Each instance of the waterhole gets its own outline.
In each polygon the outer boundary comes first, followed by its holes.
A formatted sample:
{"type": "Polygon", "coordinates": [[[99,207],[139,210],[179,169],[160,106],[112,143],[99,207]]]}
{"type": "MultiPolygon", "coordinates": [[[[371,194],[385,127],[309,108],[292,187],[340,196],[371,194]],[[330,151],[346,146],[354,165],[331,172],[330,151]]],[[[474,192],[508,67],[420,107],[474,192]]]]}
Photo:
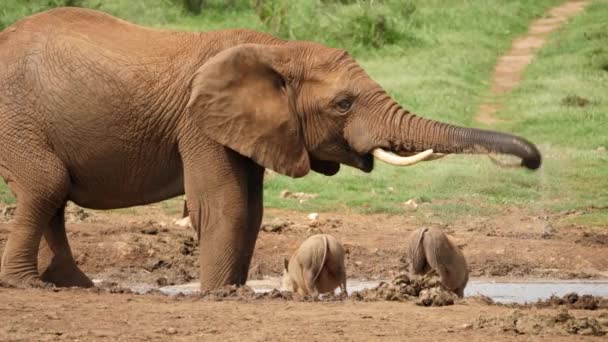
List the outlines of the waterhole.
{"type": "MultiPolygon", "coordinates": [[[[597,296],[608,297],[608,281],[569,280],[541,281],[500,282],[481,280],[474,280],[469,282],[465,290],[465,296],[485,295],[500,303],[528,303],[549,298],[553,295],[560,296],[573,292],[583,295],[587,294],[597,296]]],[[[199,292],[200,283],[194,282],[188,284],[162,287],[157,289],[168,295],[185,294],[193,294],[199,292]]],[[[280,288],[280,278],[267,278],[262,280],[252,280],[246,283],[257,292],[266,292],[280,288]]],[[[375,287],[382,281],[374,281],[350,279],[347,282],[347,290],[349,294],[358,291],[375,287]]],[[[135,292],[144,292],[156,288],[152,285],[140,284],[128,286],[135,292]]]]}

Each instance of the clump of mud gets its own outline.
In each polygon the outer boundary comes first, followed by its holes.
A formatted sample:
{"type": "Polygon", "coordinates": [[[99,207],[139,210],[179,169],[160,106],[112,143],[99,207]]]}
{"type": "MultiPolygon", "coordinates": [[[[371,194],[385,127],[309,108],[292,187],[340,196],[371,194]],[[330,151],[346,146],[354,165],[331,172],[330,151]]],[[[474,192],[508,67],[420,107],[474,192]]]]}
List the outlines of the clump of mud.
{"type": "Polygon", "coordinates": [[[503,305],[505,304],[495,302],[491,297],[485,295],[479,294],[472,296],[468,296],[466,299],[468,303],[475,302],[485,305],[503,305]]]}
{"type": "Polygon", "coordinates": [[[228,285],[217,289],[204,291],[199,294],[198,297],[203,300],[210,301],[239,301],[262,300],[280,300],[311,301],[321,301],[325,302],[336,301],[341,301],[347,296],[343,294],[331,294],[323,295],[317,298],[308,295],[304,296],[292,292],[275,289],[271,291],[262,293],[257,293],[250,287],[246,285],[242,286],[228,285]]]}
{"type": "Polygon", "coordinates": [[[106,240],[96,244],[92,248],[76,257],[77,262],[88,262],[89,267],[95,266],[89,273],[96,278],[122,283],[153,284],[164,286],[188,283],[198,275],[198,244],[190,230],[186,229],[170,229],[164,226],[164,222],[157,222],[153,220],[149,220],[142,222],[135,222],[124,228],[128,232],[123,232],[123,227],[118,227],[114,230],[104,232],[104,234],[113,235],[106,240]],[[102,259],[89,256],[93,254],[106,255],[108,259],[102,259]],[[108,260],[112,263],[108,268],[108,260]]]}
{"type": "Polygon", "coordinates": [[[67,223],[74,223],[89,222],[94,221],[94,217],[90,212],[86,211],[82,208],[70,202],[67,205],[65,209],[65,215],[67,223]]]}
{"type": "Polygon", "coordinates": [[[86,290],[91,292],[100,293],[104,292],[108,293],[121,294],[133,294],[134,292],[129,288],[120,286],[118,283],[110,281],[102,281],[91,288],[86,290]]]}
{"type": "Polygon", "coordinates": [[[551,307],[565,306],[572,309],[590,310],[603,309],[608,309],[608,298],[589,295],[580,295],[576,293],[569,293],[561,297],[557,296],[552,296],[545,300],[540,300],[533,305],[540,308],[551,307]]]}
{"type": "Polygon", "coordinates": [[[590,317],[585,317],[577,318],[569,314],[567,308],[562,308],[557,314],[536,314],[526,313],[516,310],[506,316],[480,317],[473,323],[473,329],[492,329],[519,334],[537,335],[541,334],[564,335],[574,334],[574,335],[597,336],[602,336],[606,334],[606,329],[597,319],[590,317]]]}
{"type": "MultiPolygon", "coordinates": [[[[70,202],[67,205],[65,209],[65,215],[67,223],[72,223],[89,222],[93,220],[93,215],[89,212],[81,208],[70,202]]],[[[0,208],[0,222],[10,222],[13,218],[15,214],[16,209],[16,205],[7,205],[0,208]]]]}
{"type": "Polygon", "coordinates": [[[458,298],[454,293],[446,290],[442,287],[439,279],[435,276],[425,276],[419,277],[406,274],[401,274],[392,280],[390,283],[382,282],[374,288],[355,292],[349,297],[353,300],[364,301],[408,301],[415,300],[417,305],[426,306],[438,306],[453,305],[458,298]]]}
{"type": "Polygon", "coordinates": [[[0,222],[10,222],[12,219],[14,215],[16,210],[16,206],[12,205],[5,205],[4,207],[0,207],[0,222]]]}
{"type": "Polygon", "coordinates": [[[272,233],[280,233],[287,229],[294,224],[293,223],[293,222],[289,220],[283,220],[275,219],[275,220],[268,222],[264,222],[261,226],[261,230],[265,232],[272,233]]]}
{"type": "Polygon", "coordinates": [[[312,220],[306,223],[295,223],[290,220],[285,220],[277,218],[267,222],[263,222],[261,226],[261,231],[269,233],[280,233],[292,231],[297,231],[306,232],[310,234],[317,234],[326,232],[326,231],[340,227],[343,222],[339,219],[332,219],[332,218],[312,220]]]}
{"type": "Polygon", "coordinates": [[[243,300],[254,299],[255,295],[255,291],[251,287],[247,286],[228,285],[216,289],[210,290],[202,291],[199,296],[202,299],[211,301],[234,300],[243,300]]]}

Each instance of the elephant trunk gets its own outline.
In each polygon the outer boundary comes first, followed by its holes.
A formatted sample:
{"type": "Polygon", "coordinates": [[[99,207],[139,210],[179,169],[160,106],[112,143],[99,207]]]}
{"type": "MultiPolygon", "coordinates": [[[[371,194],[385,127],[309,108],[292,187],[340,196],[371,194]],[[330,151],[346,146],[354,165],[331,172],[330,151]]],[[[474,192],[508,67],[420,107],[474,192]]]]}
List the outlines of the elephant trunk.
{"type": "MultiPolygon", "coordinates": [[[[392,128],[389,136],[388,147],[391,151],[399,153],[407,153],[424,151],[428,153],[430,149],[434,153],[467,153],[472,154],[493,153],[508,154],[516,156],[522,159],[521,165],[529,169],[538,169],[541,164],[541,155],[536,146],[524,139],[510,134],[479,129],[460,127],[419,117],[398,106],[393,115],[389,115],[392,128]]],[[[424,155],[411,157],[412,158],[424,159],[424,155]]]]}

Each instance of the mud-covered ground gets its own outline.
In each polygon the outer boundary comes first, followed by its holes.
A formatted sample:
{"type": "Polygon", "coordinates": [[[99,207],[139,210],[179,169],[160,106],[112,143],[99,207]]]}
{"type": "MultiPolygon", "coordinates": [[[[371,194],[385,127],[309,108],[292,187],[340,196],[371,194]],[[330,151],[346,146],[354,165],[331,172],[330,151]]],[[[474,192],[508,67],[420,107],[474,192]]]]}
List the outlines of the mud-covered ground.
{"type": "MultiPolygon", "coordinates": [[[[198,275],[198,247],[192,228],[178,226],[174,223],[180,215],[166,215],[159,204],[126,211],[107,212],[83,210],[74,206],[69,206],[67,230],[71,246],[78,264],[90,277],[121,283],[143,283],[163,285],[181,284],[195,280],[198,275]]],[[[558,228],[550,226],[547,217],[529,217],[513,209],[493,219],[471,218],[449,225],[438,226],[453,237],[465,254],[473,278],[516,278],[590,279],[608,277],[608,232],[600,227],[582,227],[575,225],[566,225],[558,228]]],[[[391,279],[404,269],[402,260],[406,236],[417,227],[407,215],[372,215],[321,213],[316,220],[311,220],[303,213],[268,209],[266,212],[250,270],[249,279],[260,279],[264,276],[280,276],[282,272],[283,258],[288,258],[301,242],[310,235],[322,232],[333,235],[345,245],[348,277],[359,279],[391,279]]],[[[11,210],[4,210],[6,214],[0,217],[0,249],[7,240],[11,210]]]]}
{"type": "MultiPolygon", "coordinates": [[[[608,317],[605,300],[594,307],[584,298],[579,305],[571,298],[550,301],[542,305],[518,306],[490,305],[480,299],[455,300],[455,305],[424,308],[411,299],[400,302],[382,300],[395,295],[385,288],[383,293],[350,298],[333,298],[329,301],[315,302],[280,295],[263,297],[248,295],[222,299],[222,295],[202,298],[185,296],[171,297],[152,293],[143,295],[119,293],[105,290],[33,290],[0,289],[0,340],[168,340],[288,340],[307,335],[312,340],[402,340],[406,338],[433,340],[448,338],[453,341],[494,339],[508,340],[522,334],[532,338],[552,335],[552,340],[569,339],[574,335],[584,338],[605,334],[608,317]]],[[[90,277],[126,285],[140,283],[160,285],[179,284],[196,280],[198,249],[191,228],[174,225],[178,215],[166,215],[159,204],[136,209],[108,212],[86,211],[73,207],[69,210],[67,227],[71,245],[79,265],[90,277]]],[[[522,279],[539,278],[604,278],[608,272],[608,236],[602,227],[581,227],[574,225],[548,227],[549,217],[529,217],[511,208],[495,219],[464,219],[456,224],[439,226],[454,237],[466,256],[473,277],[522,279]]],[[[401,260],[406,236],[417,227],[407,215],[361,215],[349,213],[321,213],[316,220],[310,220],[305,213],[267,210],[250,271],[250,278],[281,275],[282,261],[309,235],[320,232],[333,234],[346,245],[348,278],[371,279],[393,279],[403,268],[401,260]]],[[[0,219],[0,249],[5,244],[9,228],[10,209],[0,219]]]]}
{"type": "Polygon", "coordinates": [[[211,341],[374,341],[378,340],[395,341],[480,341],[537,340],[566,341],[605,340],[608,327],[608,310],[573,310],[562,306],[539,309],[534,307],[516,308],[488,304],[478,299],[469,299],[451,306],[437,307],[423,307],[411,302],[378,301],[366,302],[350,300],[317,302],[277,299],[208,300],[195,297],[171,297],[154,294],[141,295],[100,293],[89,290],[23,290],[5,289],[0,291],[0,313],[2,320],[0,327],[0,341],[64,340],[75,341],[111,340],[116,341],[211,341]]]}

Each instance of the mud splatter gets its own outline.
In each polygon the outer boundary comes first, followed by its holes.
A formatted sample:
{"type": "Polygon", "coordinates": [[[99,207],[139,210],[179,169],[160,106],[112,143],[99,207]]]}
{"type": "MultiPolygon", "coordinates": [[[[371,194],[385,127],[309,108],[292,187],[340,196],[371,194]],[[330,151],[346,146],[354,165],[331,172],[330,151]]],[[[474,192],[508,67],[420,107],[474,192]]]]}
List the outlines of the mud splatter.
{"type": "Polygon", "coordinates": [[[566,308],[563,308],[555,314],[542,314],[526,313],[516,310],[505,316],[479,317],[473,324],[473,329],[492,329],[504,332],[510,332],[521,335],[525,334],[532,335],[546,334],[557,335],[569,335],[602,336],[606,334],[606,329],[596,318],[590,317],[582,317],[578,318],[570,314],[566,308]]]}
{"type": "Polygon", "coordinates": [[[305,223],[294,223],[292,220],[276,218],[270,221],[264,222],[261,226],[261,231],[269,233],[298,232],[298,231],[303,232],[317,234],[326,232],[332,230],[334,230],[342,226],[342,220],[330,218],[310,221],[305,223]]]}
{"type": "Polygon", "coordinates": [[[249,286],[244,286],[228,285],[212,290],[203,291],[198,296],[201,300],[210,301],[240,301],[263,300],[278,300],[283,301],[287,300],[313,302],[314,301],[331,302],[344,300],[347,296],[338,294],[338,295],[331,294],[327,295],[323,295],[317,298],[308,295],[304,296],[287,291],[282,291],[275,289],[271,291],[262,293],[257,293],[249,286]]]}
{"type": "Polygon", "coordinates": [[[569,293],[561,297],[557,296],[552,296],[545,300],[539,301],[533,305],[540,308],[564,306],[573,309],[587,310],[608,309],[608,298],[589,295],[580,295],[576,293],[569,293]]]}
{"type": "Polygon", "coordinates": [[[69,223],[94,222],[94,215],[90,211],[86,211],[82,208],[70,202],[66,206],[65,210],[65,214],[66,222],[69,223]]]}
{"type": "Polygon", "coordinates": [[[416,301],[416,305],[427,306],[439,306],[452,305],[458,299],[456,295],[442,288],[439,278],[432,276],[425,276],[419,277],[406,274],[401,274],[391,281],[390,283],[382,282],[375,288],[355,292],[348,298],[358,301],[416,301]]]}

